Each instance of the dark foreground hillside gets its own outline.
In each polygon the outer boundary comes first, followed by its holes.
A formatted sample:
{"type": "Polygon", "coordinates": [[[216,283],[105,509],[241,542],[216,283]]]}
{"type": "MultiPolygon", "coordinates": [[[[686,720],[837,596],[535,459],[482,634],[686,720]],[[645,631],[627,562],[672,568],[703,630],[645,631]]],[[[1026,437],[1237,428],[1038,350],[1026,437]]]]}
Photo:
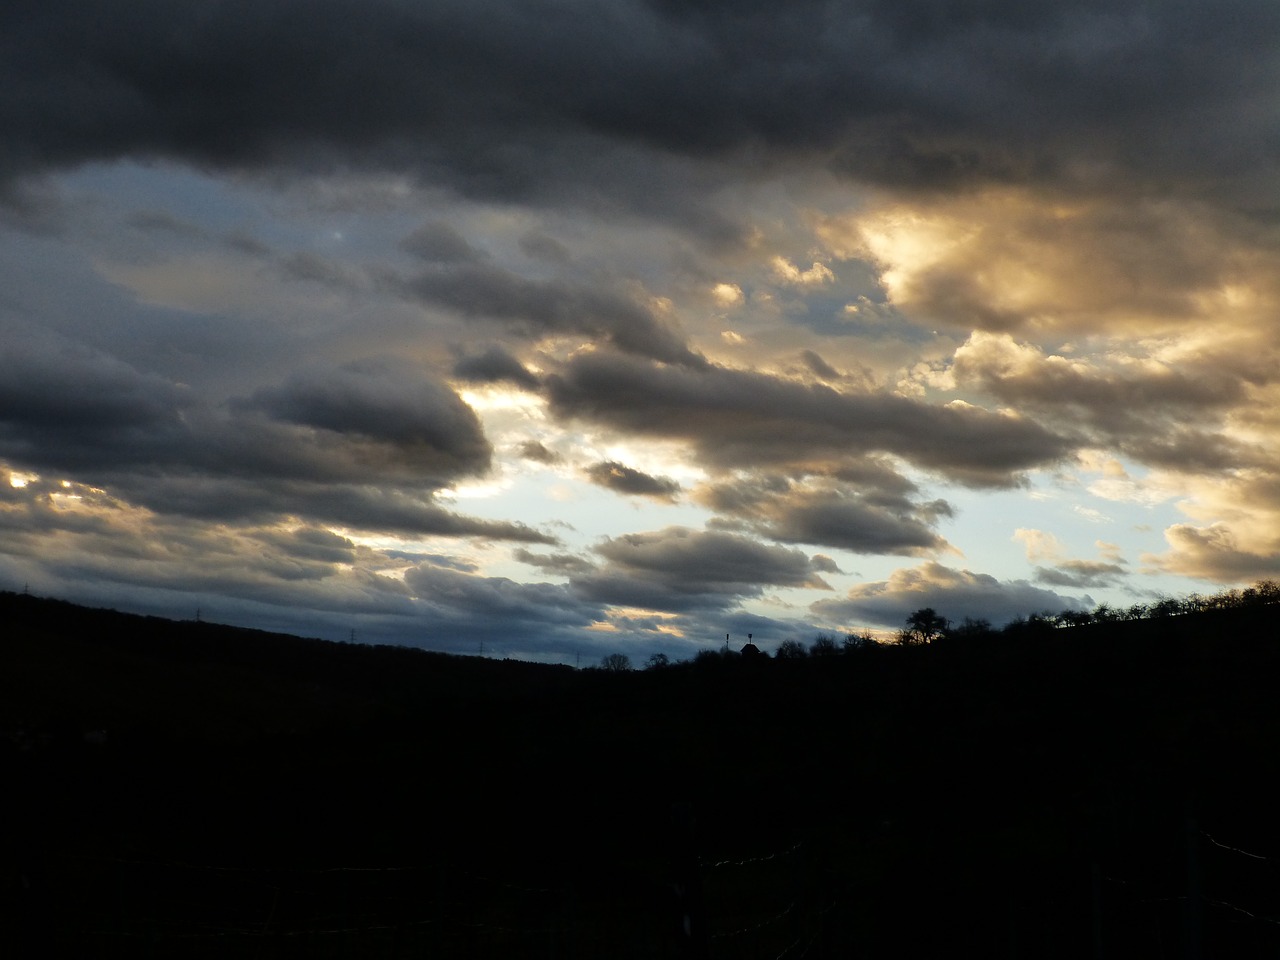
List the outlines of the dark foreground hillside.
{"type": "Polygon", "coordinates": [[[4,786],[0,881],[2,956],[507,957],[1272,957],[1280,955],[1280,829],[1275,820],[1280,769],[1280,644],[1272,607],[969,638],[917,648],[878,647],[795,661],[712,657],[641,673],[613,674],[313,641],[194,623],[172,623],[8,594],[0,597],[0,781],[4,786]]]}

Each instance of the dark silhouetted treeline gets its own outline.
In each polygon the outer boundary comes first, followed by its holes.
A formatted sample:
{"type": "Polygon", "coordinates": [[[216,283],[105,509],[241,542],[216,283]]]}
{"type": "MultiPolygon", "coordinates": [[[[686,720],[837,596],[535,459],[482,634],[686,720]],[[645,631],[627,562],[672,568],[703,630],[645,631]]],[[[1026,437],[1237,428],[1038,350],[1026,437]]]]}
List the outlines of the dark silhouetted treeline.
{"type": "Polygon", "coordinates": [[[0,781],[5,785],[0,873],[2,955],[360,957],[1270,957],[1280,955],[1280,830],[1275,819],[1280,768],[1280,636],[1274,592],[1262,584],[1251,595],[1135,617],[1029,618],[1001,629],[918,618],[925,641],[883,645],[864,635],[803,646],[792,657],[713,650],[689,662],[592,671],[320,641],[87,609],[22,595],[0,594],[0,781]]]}

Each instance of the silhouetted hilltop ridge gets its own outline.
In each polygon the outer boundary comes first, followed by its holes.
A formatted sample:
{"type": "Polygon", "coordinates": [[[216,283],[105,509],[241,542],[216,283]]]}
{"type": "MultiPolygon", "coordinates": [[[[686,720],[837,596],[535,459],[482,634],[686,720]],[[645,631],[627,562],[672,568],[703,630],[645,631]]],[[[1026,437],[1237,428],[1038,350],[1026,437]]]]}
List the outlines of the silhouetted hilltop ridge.
{"type": "Polygon", "coordinates": [[[979,955],[1017,941],[1015,956],[1087,957],[1100,936],[1110,956],[1177,954],[1186,931],[1200,925],[1206,956],[1280,956],[1280,829],[1274,816],[1280,772],[1280,606],[1260,594],[1139,618],[1098,617],[1070,625],[1037,616],[1001,629],[947,629],[923,644],[815,644],[815,652],[781,659],[717,652],[646,670],[585,670],[339,643],[90,609],[22,595],[0,594],[0,778],[19,787],[5,794],[1,932],[98,955],[153,943],[202,956],[334,954],[501,956],[552,956],[678,956],[672,871],[689,862],[701,880],[714,957],[782,956],[797,942],[840,956],[979,955]],[[697,829],[687,834],[672,810],[693,810],[697,829]]]}
{"type": "Polygon", "coordinates": [[[508,690],[554,685],[571,672],[570,668],[517,661],[493,661],[403,647],[334,642],[192,620],[180,621],[80,606],[60,600],[0,592],[0,618],[6,625],[2,656],[7,679],[0,704],[0,730],[15,723],[38,723],[45,718],[107,726],[134,720],[178,719],[209,734],[250,734],[250,730],[215,729],[221,720],[239,719],[258,725],[257,732],[298,728],[331,710],[389,709],[405,699],[499,697],[508,690]]]}

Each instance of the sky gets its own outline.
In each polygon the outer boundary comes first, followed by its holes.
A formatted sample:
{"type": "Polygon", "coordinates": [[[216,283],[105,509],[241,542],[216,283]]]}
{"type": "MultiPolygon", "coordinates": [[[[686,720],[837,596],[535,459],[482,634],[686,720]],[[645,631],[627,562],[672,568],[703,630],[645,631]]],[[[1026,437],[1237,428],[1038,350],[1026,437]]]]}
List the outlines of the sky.
{"type": "Polygon", "coordinates": [[[359,0],[10,0],[0,21],[0,587],[130,611],[453,652],[587,665],[610,653],[687,659],[703,648],[869,631],[888,636],[925,605],[958,623],[1212,592],[1280,574],[1280,5],[1254,0],[1199,4],[1121,0],[794,0],[359,0]]]}

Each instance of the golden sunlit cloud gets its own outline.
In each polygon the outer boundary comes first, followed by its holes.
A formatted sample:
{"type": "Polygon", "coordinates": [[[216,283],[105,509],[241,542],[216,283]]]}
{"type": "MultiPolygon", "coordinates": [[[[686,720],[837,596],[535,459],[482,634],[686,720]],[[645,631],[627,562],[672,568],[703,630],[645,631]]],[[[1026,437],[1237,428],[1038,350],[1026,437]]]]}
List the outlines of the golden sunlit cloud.
{"type": "Polygon", "coordinates": [[[868,259],[877,265],[891,303],[937,322],[968,329],[1047,331],[1130,331],[1187,328],[1189,324],[1232,316],[1258,316],[1275,305],[1277,254],[1265,248],[1251,248],[1219,211],[1188,204],[1176,205],[1155,200],[1115,198],[1055,201],[1027,190],[1003,188],[909,203],[892,201],[865,211],[819,218],[815,231],[835,257],[868,259]]]}
{"type": "Polygon", "coordinates": [[[736,284],[722,282],[715,285],[712,289],[712,295],[718,306],[724,309],[741,305],[744,301],[744,295],[741,287],[736,284]]]}
{"type": "Polygon", "coordinates": [[[1050,533],[1035,529],[1019,528],[1014,531],[1012,539],[1022,543],[1025,547],[1027,559],[1032,562],[1053,561],[1062,558],[1065,554],[1062,544],[1057,537],[1050,533]]]}
{"type": "Polygon", "coordinates": [[[1111,518],[1095,508],[1084,506],[1078,504],[1072,507],[1073,512],[1092,523],[1107,523],[1111,522],[1111,518]]]}
{"type": "Polygon", "coordinates": [[[796,285],[805,286],[814,286],[833,282],[835,277],[831,270],[823,264],[815,261],[809,269],[802,271],[790,261],[781,256],[775,256],[771,262],[775,275],[785,282],[796,285]]]}

